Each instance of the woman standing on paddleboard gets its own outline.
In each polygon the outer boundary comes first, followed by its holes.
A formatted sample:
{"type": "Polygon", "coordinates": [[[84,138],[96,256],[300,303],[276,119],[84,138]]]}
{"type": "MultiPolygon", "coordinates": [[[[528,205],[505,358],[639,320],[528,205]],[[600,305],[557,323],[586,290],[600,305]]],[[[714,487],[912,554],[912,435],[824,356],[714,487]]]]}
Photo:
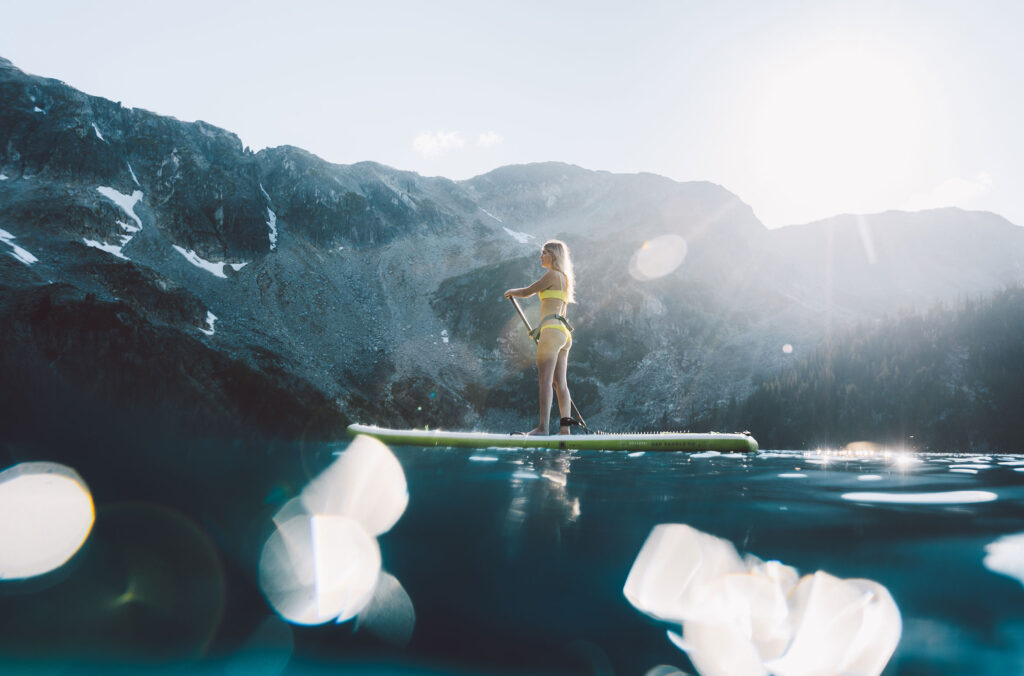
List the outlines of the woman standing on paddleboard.
{"type": "Polygon", "coordinates": [[[507,290],[503,295],[507,298],[517,297],[526,298],[538,293],[541,300],[540,323],[533,335],[537,338],[537,361],[539,377],[539,388],[540,418],[539,425],[526,434],[535,435],[547,435],[552,399],[552,386],[556,391],[561,419],[560,434],[570,434],[569,422],[574,422],[571,417],[572,403],[566,379],[567,361],[572,341],[571,328],[566,316],[568,304],[575,302],[574,291],[575,282],[569,249],[563,241],[549,240],[541,247],[540,264],[547,270],[542,277],[528,287],[507,290]]]}

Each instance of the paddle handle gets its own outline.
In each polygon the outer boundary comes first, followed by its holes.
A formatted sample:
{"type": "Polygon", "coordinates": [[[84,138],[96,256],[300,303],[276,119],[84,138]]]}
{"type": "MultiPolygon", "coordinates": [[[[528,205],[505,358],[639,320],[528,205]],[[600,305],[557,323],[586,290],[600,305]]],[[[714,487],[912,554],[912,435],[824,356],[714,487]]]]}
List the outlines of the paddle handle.
{"type": "Polygon", "coordinates": [[[539,342],[539,338],[533,335],[533,329],[515,297],[510,296],[509,299],[512,303],[525,326],[529,335],[533,338],[535,342],[539,342]]]}

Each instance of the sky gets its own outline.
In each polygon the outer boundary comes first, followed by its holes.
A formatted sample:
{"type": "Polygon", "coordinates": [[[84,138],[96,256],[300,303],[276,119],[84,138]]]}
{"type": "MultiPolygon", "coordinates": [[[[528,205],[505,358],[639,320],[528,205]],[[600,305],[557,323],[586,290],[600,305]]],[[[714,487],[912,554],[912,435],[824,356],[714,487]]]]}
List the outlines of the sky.
{"type": "Polygon", "coordinates": [[[57,78],[82,91],[183,120],[202,120],[235,132],[251,149],[293,144],[339,165],[369,160],[428,176],[466,179],[508,164],[557,161],[618,173],[650,172],[681,181],[711,181],[742,198],[768,228],[805,223],[835,215],[950,206],[994,212],[1024,226],[1024,2],[1007,1],[663,0],[527,0],[234,1],[180,2],[0,0],[0,54],[28,73],[57,78]]]}

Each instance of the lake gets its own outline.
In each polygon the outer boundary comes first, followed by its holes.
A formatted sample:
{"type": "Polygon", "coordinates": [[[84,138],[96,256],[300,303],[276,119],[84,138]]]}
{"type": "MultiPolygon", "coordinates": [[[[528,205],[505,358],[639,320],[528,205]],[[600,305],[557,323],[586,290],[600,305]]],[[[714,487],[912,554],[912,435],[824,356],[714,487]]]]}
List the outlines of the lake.
{"type": "Polygon", "coordinates": [[[0,631],[5,673],[60,673],[361,674],[737,674],[730,661],[750,652],[778,673],[811,673],[813,661],[838,664],[858,650],[885,665],[883,674],[1024,674],[1024,454],[956,455],[874,451],[762,451],[755,454],[578,452],[407,448],[372,449],[357,463],[347,444],[227,445],[198,442],[187,447],[113,450],[53,454],[77,470],[96,504],[96,521],[82,548],[60,569],[34,578],[0,583],[0,631]]]}

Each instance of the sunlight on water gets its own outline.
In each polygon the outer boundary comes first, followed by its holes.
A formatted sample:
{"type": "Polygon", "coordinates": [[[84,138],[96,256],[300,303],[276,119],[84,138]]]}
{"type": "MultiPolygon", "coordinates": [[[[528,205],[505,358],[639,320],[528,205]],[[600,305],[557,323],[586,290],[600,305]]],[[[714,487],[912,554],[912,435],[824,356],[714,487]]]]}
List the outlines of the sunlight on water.
{"type": "Polygon", "coordinates": [[[1004,536],[985,546],[986,555],[983,562],[986,568],[996,573],[1014,578],[1024,584],[1024,533],[1004,536]]]}
{"type": "Polygon", "coordinates": [[[851,492],[842,494],[842,498],[850,501],[876,503],[920,504],[970,504],[994,501],[999,498],[995,493],[984,491],[948,491],[940,492],[901,493],[897,492],[888,493],[882,492],[851,492]]]}
{"type": "Polygon", "coordinates": [[[376,537],[388,531],[402,515],[408,503],[408,491],[404,471],[388,447],[373,438],[358,436],[336,460],[308,483],[299,496],[286,503],[274,517],[275,530],[265,543],[259,562],[260,586],[272,607],[288,622],[306,625],[348,621],[365,611],[378,619],[370,623],[378,632],[395,631],[394,642],[405,643],[412,630],[411,602],[395,578],[383,572],[381,554],[376,537]]]}
{"type": "Polygon", "coordinates": [[[95,515],[91,493],[80,476],[72,469],[63,465],[47,462],[29,462],[16,465],[0,473],[0,580],[22,579],[42,575],[58,568],[68,561],[85,542],[93,526],[95,515]]]}
{"type": "Polygon", "coordinates": [[[629,263],[629,273],[639,281],[647,281],[668,275],[677,269],[686,257],[688,249],[686,240],[678,235],[671,234],[660,236],[644,242],[634,253],[629,263]]]}
{"type": "Polygon", "coordinates": [[[796,570],[777,561],[765,562],[751,555],[742,560],[731,542],[702,532],[684,524],[660,524],[653,529],[631,568],[623,592],[633,606],[656,619],[682,625],[681,635],[669,629],[668,638],[687,654],[701,676],[750,676],[768,673],[791,676],[832,673],[880,674],[898,645],[902,629],[900,612],[886,588],[870,580],[836,578],[822,571],[799,578],[796,570]]]}

